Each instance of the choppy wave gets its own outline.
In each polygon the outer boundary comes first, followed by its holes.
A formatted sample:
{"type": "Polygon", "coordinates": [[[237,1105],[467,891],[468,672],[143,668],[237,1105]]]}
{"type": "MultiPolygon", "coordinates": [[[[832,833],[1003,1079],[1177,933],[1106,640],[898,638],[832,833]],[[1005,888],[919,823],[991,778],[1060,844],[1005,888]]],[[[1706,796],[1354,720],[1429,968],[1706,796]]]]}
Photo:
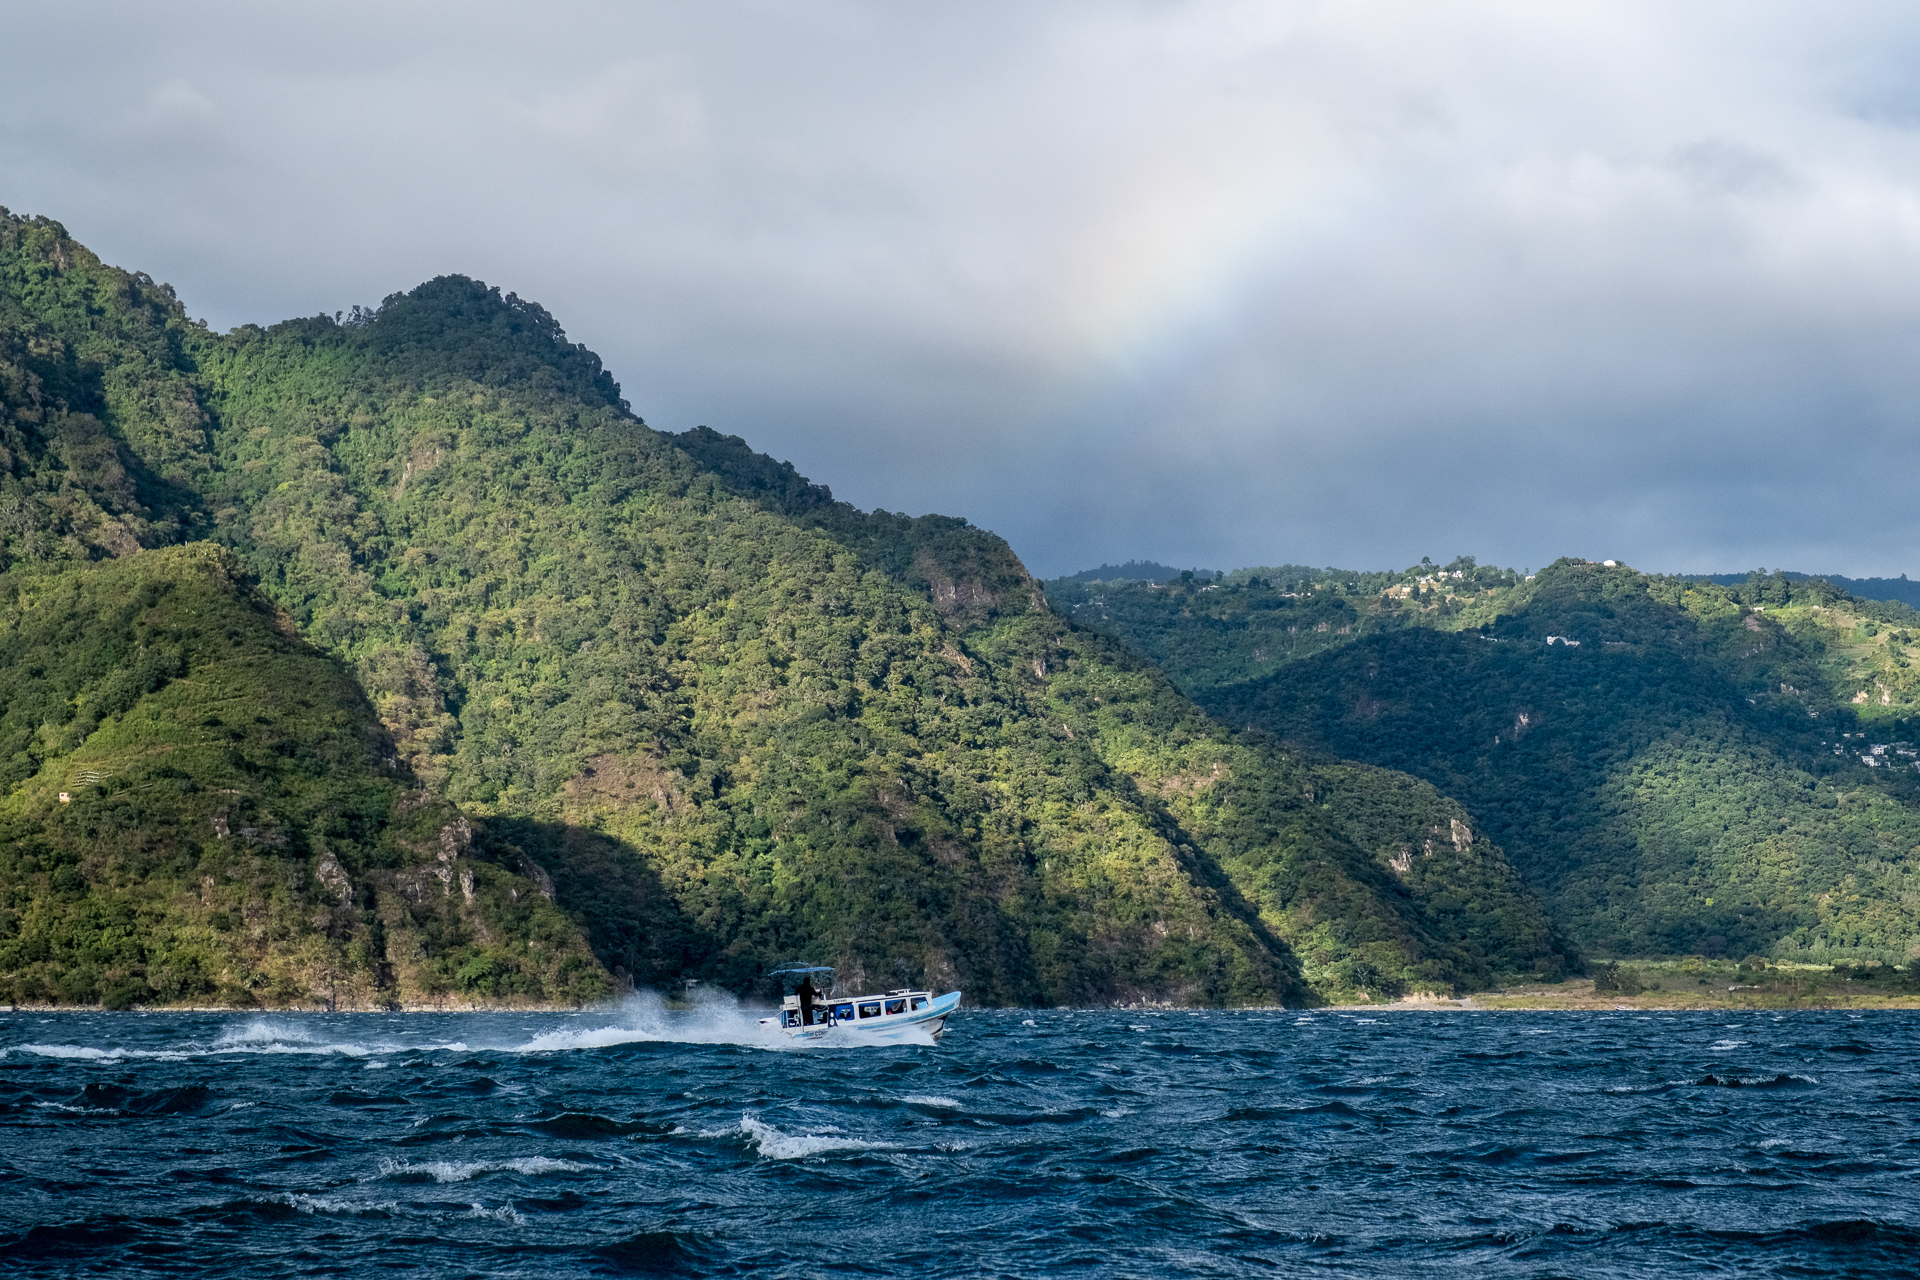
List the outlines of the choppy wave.
{"type": "Polygon", "coordinates": [[[1907,1064],[1920,1059],[1920,1016],[1804,1014],[1728,1025],[1709,1016],[1410,1014],[1371,1024],[1348,1013],[966,1012],[943,1043],[852,1054],[767,1034],[754,1011],[720,1003],[683,1011],[643,999],[587,1014],[0,1016],[0,1260],[51,1274],[274,1276],[299,1272],[588,1276],[609,1274],[970,1276],[1187,1274],[1368,1277],[1598,1275],[1636,1280],[1691,1274],[1905,1276],[1920,1242],[1920,1159],[1907,1146],[1920,1112],[1907,1064]]]}
{"type": "Polygon", "coordinates": [[[490,1208],[479,1202],[475,1202],[470,1206],[469,1217],[482,1220],[500,1223],[515,1227],[526,1226],[527,1218],[512,1207],[511,1203],[490,1208]]]}
{"type": "Polygon", "coordinates": [[[1706,1074],[1695,1082],[1698,1086],[1728,1088],[1760,1088],[1764,1089],[1803,1088],[1817,1085],[1819,1081],[1813,1077],[1804,1074],[1782,1072],[1769,1075],[1743,1076],[1706,1074]]]}
{"type": "MultiPolygon", "coordinates": [[[[124,1044],[55,1044],[32,1042],[10,1045],[0,1050],[0,1057],[15,1054],[67,1060],[105,1062],[128,1061],[180,1062],[197,1057],[294,1054],[363,1058],[383,1052],[399,1052],[411,1047],[394,1040],[366,1041],[328,1037],[323,1031],[303,1024],[294,1014],[270,1019],[256,1019],[221,1026],[210,1040],[188,1040],[162,1049],[124,1044]]],[[[461,1050],[466,1047],[455,1042],[420,1046],[429,1049],[461,1050]]]]}
{"type": "Polygon", "coordinates": [[[509,1172],[525,1176],[580,1172],[595,1167],[577,1161],[540,1156],[529,1156],[492,1160],[414,1162],[407,1160],[382,1159],[378,1176],[384,1180],[447,1183],[462,1182],[493,1173],[509,1172]]]}
{"type": "Polygon", "coordinates": [[[791,1160],[833,1152],[852,1152],[897,1149],[898,1144],[867,1139],[837,1132],[821,1132],[801,1134],[787,1134],[749,1114],[742,1116],[738,1131],[749,1139],[760,1155],[773,1160],[791,1160]]]}
{"type": "Polygon", "coordinates": [[[291,1193],[286,1196],[287,1203],[296,1210],[308,1214],[387,1217],[396,1216],[404,1210],[398,1200],[358,1201],[335,1196],[291,1193]]]}
{"type": "Polygon", "coordinates": [[[189,1051],[173,1050],[155,1050],[106,1046],[25,1043],[9,1046],[0,1052],[0,1056],[15,1054],[89,1062],[113,1062],[127,1060],[179,1061],[194,1055],[189,1051]]]}

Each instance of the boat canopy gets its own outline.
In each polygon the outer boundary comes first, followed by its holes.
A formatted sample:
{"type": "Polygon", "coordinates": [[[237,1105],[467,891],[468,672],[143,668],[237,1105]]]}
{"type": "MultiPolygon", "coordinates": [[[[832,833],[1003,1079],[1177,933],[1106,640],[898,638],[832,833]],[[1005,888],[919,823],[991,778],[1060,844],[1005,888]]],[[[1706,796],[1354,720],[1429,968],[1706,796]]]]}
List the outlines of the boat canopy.
{"type": "Polygon", "coordinates": [[[768,974],[772,977],[791,977],[796,978],[821,974],[831,975],[836,972],[833,966],[810,965],[803,962],[792,962],[777,967],[768,974]]]}

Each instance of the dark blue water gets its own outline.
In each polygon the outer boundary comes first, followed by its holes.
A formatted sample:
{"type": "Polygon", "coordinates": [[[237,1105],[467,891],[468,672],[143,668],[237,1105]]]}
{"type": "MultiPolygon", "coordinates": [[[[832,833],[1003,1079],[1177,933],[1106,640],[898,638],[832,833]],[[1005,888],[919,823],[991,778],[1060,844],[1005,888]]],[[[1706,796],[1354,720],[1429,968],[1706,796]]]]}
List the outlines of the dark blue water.
{"type": "Polygon", "coordinates": [[[632,1010],[575,1015],[0,1015],[0,1267],[55,1274],[174,1275],[743,1275],[1060,1275],[1909,1276],[1920,1268],[1920,1014],[1696,1014],[967,1012],[938,1047],[764,1048],[745,1016],[632,1010]]]}

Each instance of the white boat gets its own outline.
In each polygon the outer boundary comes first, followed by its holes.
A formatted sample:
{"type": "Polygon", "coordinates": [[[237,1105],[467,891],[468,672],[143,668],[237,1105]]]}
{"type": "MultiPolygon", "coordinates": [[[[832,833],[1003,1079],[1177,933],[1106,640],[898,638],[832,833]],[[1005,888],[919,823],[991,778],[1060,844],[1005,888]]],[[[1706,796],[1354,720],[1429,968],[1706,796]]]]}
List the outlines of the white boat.
{"type": "MultiPolygon", "coordinates": [[[[903,1041],[929,1036],[936,1040],[944,1033],[947,1021],[959,1004],[962,993],[957,990],[937,996],[929,991],[898,989],[879,994],[865,995],[816,994],[804,1006],[800,994],[786,994],[776,1016],[760,1019],[761,1025],[778,1028],[794,1039],[817,1040],[848,1033],[872,1039],[903,1041]]],[[[773,977],[811,979],[819,975],[831,991],[833,970],[829,967],[793,965],[774,971],[773,977]]]]}

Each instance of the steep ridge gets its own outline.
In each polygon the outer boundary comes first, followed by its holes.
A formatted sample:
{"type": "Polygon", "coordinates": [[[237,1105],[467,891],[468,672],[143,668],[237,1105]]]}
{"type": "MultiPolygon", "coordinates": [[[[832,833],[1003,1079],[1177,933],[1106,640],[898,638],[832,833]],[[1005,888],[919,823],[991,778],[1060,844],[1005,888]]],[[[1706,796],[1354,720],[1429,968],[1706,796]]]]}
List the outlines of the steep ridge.
{"type": "Polygon", "coordinates": [[[1494,847],[1453,803],[1412,780],[1304,756],[1223,729],[1116,644],[1062,623],[1006,544],[955,519],[858,512],[734,439],[703,431],[666,438],[633,416],[606,372],[539,308],[457,276],[439,279],[342,322],[322,317],[217,336],[192,323],[164,288],[104,266],[49,221],[0,222],[0,304],[15,358],[6,425],[18,460],[6,555],[33,564],[122,556],[203,530],[235,554],[301,635],[353,676],[393,745],[393,770],[459,810],[477,831],[475,860],[545,882],[615,978],[656,985],[695,975],[746,991],[772,961],[803,953],[840,965],[855,982],[954,982],[985,1002],[1283,1001],[1469,984],[1510,972],[1562,972],[1573,961],[1494,847]],[[95,453],[63,444],[77,405],[97,424],[95,453]]]}
{"type": "Polygon", "coordinates": [[[1553,931],[1498,847],[1475,833],[1461,807],[1409,777],[1276,748],[1262,736],[1233,735],[1177,694],[1161,672],[1115,644],[1039,608],[1031,581],[1003,542],[955,521],[859,512],[800,480],[791,467],[752,453],[741,440],[702,429],[675,438],[734,489],[797,519],[832,529],[851,545],[881,545],[908,580],[923,586],[964,629],[963,643],[1022,674],[1032,669],[1048,696],[1039,712],[1082,740],[1174,820],[1177,831],[1201,843],[1301,956],[1316,990],[1344,992],[1480,986],[1503,974],[1563,975],[1579,962],[1567,942],[1553,931]]]}
{"type": "Polygon", "coordinates": [[[1195,600],[1181,589],[1133,590],[1117,609],[1105,587],[1098,608],[1117,632],[1136,614],[1159,613],[1140,633],[1174,662],[1202,703],[1233,724],[1258,724],[1286,739],[1425,778],[1477,813],[1552,911],[1584,945],[1617,954],[1762,954],[1784,959],[1864,958],[1905,962],[1919,944],[1920,801],[1912,716],[1920,686],[1909,658],[1915,617],[1902,605],[1856,600],[1826,582],[1755,576],[1735,587],[1639,574],[1630,568],[1563,559],[1530,580],[1439,579],[1437,570],[1415,576],[1414,590],[1327,591],[1327,572],[1283,603],[1261,599],[1265,586],[1226,588],[1195,600]],[[1315,648],[1276,673],[1236,680],[1254,626],[1270,640],[1295,635],[1270,619],[1337,624],[1310,632],[1315,648]]]}

